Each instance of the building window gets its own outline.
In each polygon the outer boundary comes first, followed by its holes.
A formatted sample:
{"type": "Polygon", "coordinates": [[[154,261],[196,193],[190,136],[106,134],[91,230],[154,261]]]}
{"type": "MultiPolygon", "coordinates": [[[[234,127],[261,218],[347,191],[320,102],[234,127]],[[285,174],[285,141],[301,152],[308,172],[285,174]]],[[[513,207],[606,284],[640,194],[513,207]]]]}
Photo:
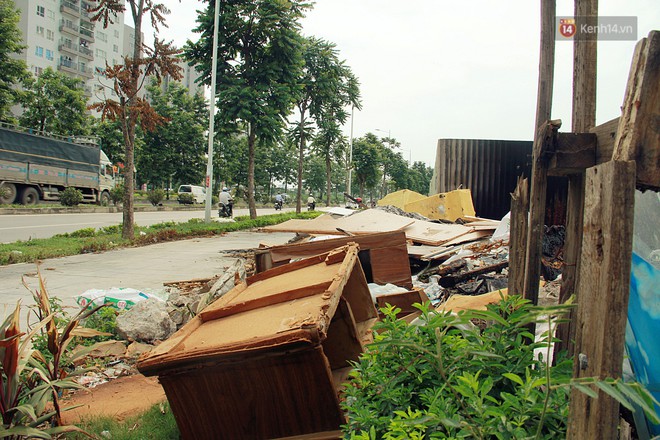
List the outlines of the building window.
{"type": "Polygon", "coordinates": [[[37,6],[37,7],[36,11],[38,16],[45,17],[45,7],[43,6],[37,6]]]}
{"type": "Polygon", "coordinates": [[[34,73],[36,76],[40,76],[42,73],[43,72],[43,68],[41,67],[34,66],[34,73]]]}
{"type": "Polygon", "coordinates": [[[49,30],[46,30],[47,39],[53,41],[54,41],[55,34],[53,30],[47,29],[49,30]]]}
{"type": "Polygon", "coordinates": [[[52,50],[48,49],[46,49],[46,59],[47,59],[52,61],[54,58],[54,52],[52,50]]]}
{"type": "Polygon", "coordinates": [[[36,31],[37,35],[44,36],[45,28],[41,26],[37,26],[36,31]]]}
{"type": "Polygon", "coordinates": [[[115,29],[114,32],[114,34],[115,38],[119,38],[119,31],[115,29]]]}
{"type": "Polygon", "coordinates": [[[107,57],[107,53],[103,50],[100,49],[96,49],[96,57],[105,59],[107,57]]]}
{"type": "Polygon", "coordinates": [[[97,31],[96,34],[96,38],[101,41],[106,42],[107,42],[107,34],[103,33],[105,32],[97,31]]]}
{"type": "Polygon", "coordinates": [[[47,11],[47,16],[49,19],[54,21],[55,19],[55,12],[53,10],[49,9],[47,11]]]}
{"type": "Polygon", "coordinates": [[[44,48],[40,46],[36,46],[35,49],[35,55],[39,57],[43,57],[44,49],[44,48]]]}
{"type": "Polygon", "coordinates": [[[116,53],[118,53],[118,45],[114,44],[116,45],[113,45],[113,51],[116,53]]]}

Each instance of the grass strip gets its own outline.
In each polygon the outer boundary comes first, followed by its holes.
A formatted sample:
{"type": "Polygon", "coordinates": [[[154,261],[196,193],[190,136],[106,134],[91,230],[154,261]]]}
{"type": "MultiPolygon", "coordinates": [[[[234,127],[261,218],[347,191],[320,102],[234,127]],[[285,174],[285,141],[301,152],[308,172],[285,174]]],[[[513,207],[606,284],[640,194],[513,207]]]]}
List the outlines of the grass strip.
{"type": "Polygon", "coordinates": [[[247,216],[236,217],[234,222],[224,222],[214,221],[207,224],[201,219],[192,219],[185,223],[165,222],[146,227],[135,226],[135,237],[132,241],[121,238],[121,225],[117,225],[98,229],[92,228],[85,228],[71,233],[59,234],[47,239],[35,239],[5,244],[0,244],[0,265],[5,265],[19,263],[31,263],[44,259],[104,251],[112,249],[136,246],[141,246],[161,242],[185,239],[196,237],[208,237],[234,231],[252,229],[281,223],[290,219],[311,219],[323,213],[314,211],[297,214],[295,212],[267,215],[251,219],[247,216]]]}

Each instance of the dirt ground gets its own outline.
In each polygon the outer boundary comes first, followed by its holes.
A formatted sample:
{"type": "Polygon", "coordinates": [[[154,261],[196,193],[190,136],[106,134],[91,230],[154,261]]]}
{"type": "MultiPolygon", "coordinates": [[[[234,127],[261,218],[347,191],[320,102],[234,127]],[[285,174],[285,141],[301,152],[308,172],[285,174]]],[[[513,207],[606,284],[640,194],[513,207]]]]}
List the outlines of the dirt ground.
{"type": "Polygon", "coordinates": [[[63,421],[67,424],[76,424],[82,419],[87,419],[102,416],[108,416],[120,421],[145,411],[155,404],[166,401],[164,390],[158,382],[157,377],[146,377],[140,374],[130,375],[101,384],[94,388],[79,390],[63,399],[62,406],[67,407],[82,405],[77,408],[63,412],[63,421]]]}

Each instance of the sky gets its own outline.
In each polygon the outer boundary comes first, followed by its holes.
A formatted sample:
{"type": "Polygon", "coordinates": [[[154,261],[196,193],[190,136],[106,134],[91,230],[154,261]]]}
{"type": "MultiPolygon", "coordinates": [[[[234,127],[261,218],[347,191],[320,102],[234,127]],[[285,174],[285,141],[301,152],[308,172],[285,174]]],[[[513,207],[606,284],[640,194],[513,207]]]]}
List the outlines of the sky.
{"type": "MultiPolygon", "coordinates": [[[[425,0],[318,0],[302,21],[302,33],[335,43],[340,56],[358,77],[361,85],[362,109],[353,113],[353,137],[357,138],[371,132],[381,137],[390,136],[401,142],[402,157],[434,166],[438,138],[457,138],[532,140],[536,107],[539,55],[540,23],[540,2],[532,0],[473,0],[469,1],[425,0]]],[[[636,41],[599,41],[598,46],[597,98],[597,125],[619,116],[636,41]]],[[[573,43],[568,41],[556,41],[556,48],[552,119],[562,119],[562,131],[571,131],[571,111],[573,43]]],[[[660,27],[660,3],[656,0],[600,0],[599,16],[637,16],[637,41],[660,27]]],[[[193,33],[197,10],[203,9],[205,4],[197,0],[160,0],[172,11],[167,20],[169,28],[161,30],[160,37],[182,46],[187,39],[197,40],[199,35],[193,33]]],[[[573,1],[557,0],[557,16],[573,16],[573,1]]],[[[351,124],[350,118],[343,130],[350,138],[351,124]]]]}

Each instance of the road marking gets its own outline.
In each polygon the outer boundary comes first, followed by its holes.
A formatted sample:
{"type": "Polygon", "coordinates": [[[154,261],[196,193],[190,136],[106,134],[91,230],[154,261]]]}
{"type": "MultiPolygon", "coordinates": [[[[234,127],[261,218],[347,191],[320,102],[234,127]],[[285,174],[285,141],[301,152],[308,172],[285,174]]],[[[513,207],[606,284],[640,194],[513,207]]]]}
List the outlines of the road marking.
{"type": "Polygon", "coordinates": [[[40,228],[54,228],[72,226],[88,226],[94,224],[104,224],[107,222],[87,222],[85,223],[73,223],[69,224],[45,225],[20,226],[9,227],[1,228],[0,226],[0,230],[23,229],[40,228]]]}

